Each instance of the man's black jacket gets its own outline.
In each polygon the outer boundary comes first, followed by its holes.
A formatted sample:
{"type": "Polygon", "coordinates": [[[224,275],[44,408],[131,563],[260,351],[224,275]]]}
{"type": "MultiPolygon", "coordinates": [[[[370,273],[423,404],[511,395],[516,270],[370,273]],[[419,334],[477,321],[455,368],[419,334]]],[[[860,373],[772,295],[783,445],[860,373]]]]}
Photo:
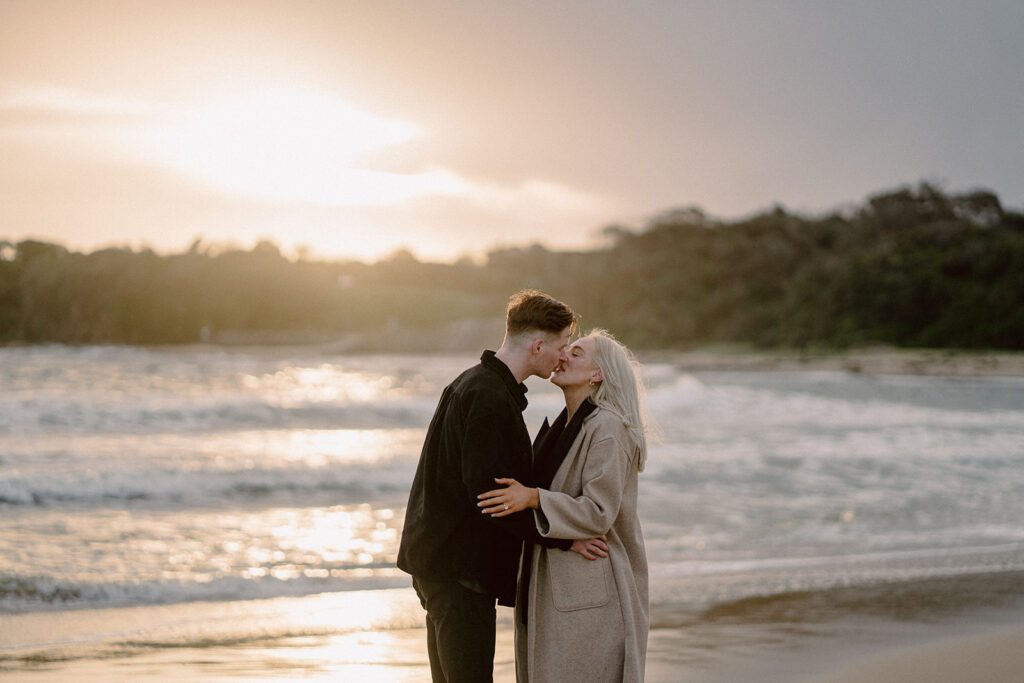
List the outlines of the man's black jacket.
{"type": "Polygon", "coordinates": [[[522,542],[525,538],[549,547],[568,548],[570,541],[542,539],[536,531],[531,510],[496,519],[480,513],[477,495],[496,488],[495,477],[512,477],[529,486],[532,454],[531,443],[522,415],[527,403],[525,386],[516,381],[508,367],[490,351],[484,351],[479,364],[463,372],[443,392],[428,429],[409,498],[397,563],[402,570],[420,578],[436,580],[476,580],[503,605],[514,606],[517,574],[522,542]]]}

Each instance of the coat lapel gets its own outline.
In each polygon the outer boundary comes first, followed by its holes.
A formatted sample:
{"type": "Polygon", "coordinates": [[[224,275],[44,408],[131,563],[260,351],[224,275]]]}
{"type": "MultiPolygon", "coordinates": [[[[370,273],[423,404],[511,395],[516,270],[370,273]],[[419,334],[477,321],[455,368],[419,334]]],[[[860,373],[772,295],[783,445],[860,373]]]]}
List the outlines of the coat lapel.
{"type": "Polygon", "coordinates": [[[589,442],[589,435],[593,428],[593,418],[600,412],[600,408],[595,408],[590,414],[586,416],[576,437],[568,448],[566,453],[552,479],[550,490],[564,490],[570,472],[573,468],[573,464],[579,457],[584,444],[589,442]]]}
{"type": "Polygon", "coordinates": [[[567,410],[563,409],[551,427],[546,429],[542,426],[534,446],[533,486],[548,488],[551,484],[553,477],[567,457],[576,437],[589,417],[598,407],[588,399],[581,406],[571,420],[567,420],[567,410]]]}

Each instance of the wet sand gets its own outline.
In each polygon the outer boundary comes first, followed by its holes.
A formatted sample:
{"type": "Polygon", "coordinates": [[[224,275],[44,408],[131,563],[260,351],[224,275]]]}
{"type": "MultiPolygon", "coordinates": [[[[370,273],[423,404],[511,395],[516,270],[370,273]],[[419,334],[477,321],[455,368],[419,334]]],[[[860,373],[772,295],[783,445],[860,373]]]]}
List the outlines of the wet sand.
{"type": "Polygon", "coordinates": [[[840,667],[834,672],[808,679],[807,683],[970,683],[1018,683],[1024,680],[1024,627],[1014,627],[980,635],[944,639],[917,646],[901,648],[895,651],[861,657],[840,667]]]}
{"type": "MultiPolygon", "coordinates": [[[[0,678],[29,682],[84,681],[347,681],[401,683],[430,680],[423,628],[411,625],[423,619],[410,589],[393,589],[287,599],[7,615],[0,619],[0,678]],[[385,614],[388,628],[365,628],[385,614]],[[352,631],[338,633],[338,623],[351,624],[352,631]]],[[[848,683],[898,681],[902,683],[995,682],[1018,683],[1024,679],[1024,607],[981,610],[932,623],[849,616],[818,623],[713,623],[651,630],[646,681],[650,683],[714,683],[759,682],[848,683]]],[[[511,612],[501,607],[495,664],[495,682],[514,683],[511,612]]]]}
{"type": "MultiPolygon", "coordinates": [[[[677,633],[653,632],[646,679],[648,683],[800,682],[807,683],[1014,683],[1024,680],[1024,628],[987,634],[944,639],[922,645],[888,647],[881,653],[845,652],[843,643],[831,642],[822,649],[812,649],[810,644],[778,643],[776,652],[755,645],[732,649],[728,659],[714,663],[679,662],[671,651],[677,633]]],[[[411,629],[391,632],[304,639],[276,643],[224,646],[213,649],[167,649],[123,659],[85,660],[41,666],[34,671],[0,672],[0,678],[37,682],[196,681],[344,681],[409,683],[430,681],[422,629],[411,629]],[[338,657],[356,655],[347,661],[338,657]]],[[[495,672],[495,683],[515,683],[514,665],[507,654],[512,650],[511,630],[499,633],[495,672]]]]}

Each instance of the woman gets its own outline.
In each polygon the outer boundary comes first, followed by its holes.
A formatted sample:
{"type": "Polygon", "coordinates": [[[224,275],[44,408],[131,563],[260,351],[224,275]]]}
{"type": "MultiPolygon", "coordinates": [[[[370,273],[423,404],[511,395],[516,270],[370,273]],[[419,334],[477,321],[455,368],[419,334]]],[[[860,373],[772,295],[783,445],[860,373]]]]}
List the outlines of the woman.
{"type": "Polygon", "coordinates": [[[595,330],[572,345],[550,380],[563,390],[566,406],[553,425],[543,424],[534,447],[534,477],[537,488],[527,487],[512,479],[496,479],[508,487],[481,494],[482,513],[503,516],[532,507],[538,531],[544,537],[571,539],[605,537],[607,556],[590,560],[579,554],[534,546],[524,560],[516,608],[516,663],[518,683],[557,681],[643,681],[648,627],[648,573],[642,533],[637,514],[637,480],[647,460],[642,388],[636,372],[637,364],[625,348],[604,330],[595,330]]]}

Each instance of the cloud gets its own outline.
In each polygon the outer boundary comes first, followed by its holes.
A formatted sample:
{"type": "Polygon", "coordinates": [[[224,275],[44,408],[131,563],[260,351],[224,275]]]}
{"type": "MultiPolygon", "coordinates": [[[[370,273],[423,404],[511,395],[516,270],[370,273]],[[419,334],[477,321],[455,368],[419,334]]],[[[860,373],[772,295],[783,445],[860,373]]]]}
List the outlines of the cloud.
{"type": "Polygon", "coordinates": [[[604,210],[606,201],[542,177],[504,184],[475,180],[425,159],[407,159],[407,166],[421,169],[400,173],[373,168],[367,161],[368,155],[382,148],[401,146],[426,134],[417,124],[364,111],[329,93],[285,85],[224,94],[211,101],[168,105],[53,86],[11,87],[0,95],[0,126],[6,116],[17,115],[18,120],[3,127],[9,132],[26,135],[36,142],[59,142],[63,150],[77,149],[109,161],[133,164],[143,163],[175,172],[220,193],[263,203],[320,207],[388,206],[434,197],[466,202],[484,210],[521,213],[588,214],[604,210]]]}
{"type": "Polygon", "coordinates": [[[18,85],[0,89],[0,130],[13,128],[25,130],[30,128],[38,132],[58,126],[96,124],[117,125],[153,115],[157,109],[154,105],[129,98],[92,93],[52,85],[18,85]]]}
{"type": "Polygon", "coordinates": [[[537,215],[540,211],[555,214],[599,214],[608,210],[610,203],[608,199],[591,194],[545,179],[529,178],[515,184],[497,184],[451,176],[453,185],[456,189],[454,195],[481,208],[508,213],[537,215]]]}

